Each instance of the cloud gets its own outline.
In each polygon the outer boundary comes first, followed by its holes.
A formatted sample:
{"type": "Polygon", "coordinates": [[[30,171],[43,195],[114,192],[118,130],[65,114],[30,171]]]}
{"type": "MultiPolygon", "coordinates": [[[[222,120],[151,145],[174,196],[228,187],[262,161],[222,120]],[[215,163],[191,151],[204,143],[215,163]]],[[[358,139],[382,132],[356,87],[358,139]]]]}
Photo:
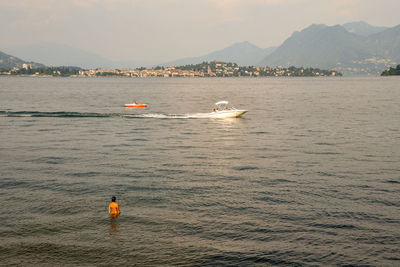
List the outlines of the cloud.
{"type": "Polygon", "coordinates": [[[232,6],[255,4],[274,5],[277,5],[289,2],[289,0],[249,0],[245,1],[239,0],[221,0],[217,1],[213,0],[207,0],[205,1],[212,5],[223,6],[227,7],[232,6]]]}
{"type": "Polygon", "coordinates": [[[204,0],[207,6],[210,10],[215,9],[219,12],[222,22],[239,22],[244,20],[243,13],[242,15],[244,9],[255,8],[255,9],[260,8],[265,8],[272,7],[276,8],[283,7],[290,5],[295,5],[304,2],[311,1],[309,0],[245,0],[247,1],[239,0],[204,0]]]}
{"type": "Polygon", "coordinates": [[[86,8],[90,8],[96,6],[108,6],[125,4],[134,3],[140,2],[140,0],[72,0],[71,3],[73,5],[79,7],[86,8]]]}
{"type": "Polygon", "coordinates": [[[72,0],[71,3],[72,5],[83,8],[90,8],[97,4],[98,4],[99,1],[97,0],[87,0],[83,1],[77,0],[72,0]]]}
{"type": "MultiPolygon", "coordinates": [[[[332,13],[330,14],[335,14],[341,17],[346,17],[350,18],[355,16],[358,12],[363,3],[362,4],[361,0],[331,0],[327,6],[327,12],[332,13]]],[[[365,3],[364,4],[368,5],[369,4],[365,3]]]]}
{"type": "Polygon", "coordinates": [[[32,28],[37,28],[44,27],[49,24],[53,18],[52,8],[55,4],[54,0],[39,0],[35,1],[17,0],[12,1],[6,1],[0,2],[0,11],[2,16],[6,15],[7,17],[6,21],[1,21],[3,25],[7,25],[7,28],[11,31],[19,31],[20,28],[26,28],[27,25],[32,28]]]}
{"type": "Polygon", "coordinates": [[[8,0],[4,1],[0,1],[0,7],[8,7],[18,9],[22,9],[41,10],[41,11],[54,9],[60,6],[68,6],[72,7],[72,6],[84,8],[88,8],[96,6],[103,6],[118,5],[126,3],[134,3],[142,1],[140,0],[60,0],[17,0],[8,0]]]}
{"type": "Polygon", "coordinates": [[[0,7],[7,7],[15,9],[22,9],[27,10],[25,9],[38,10],[47,10],[51,8],[51,6],[55,4],[55,0],[37,0],[33,1],[25,0],[11,0],[7,1],[1,1],[0,3],[0,7]]]}

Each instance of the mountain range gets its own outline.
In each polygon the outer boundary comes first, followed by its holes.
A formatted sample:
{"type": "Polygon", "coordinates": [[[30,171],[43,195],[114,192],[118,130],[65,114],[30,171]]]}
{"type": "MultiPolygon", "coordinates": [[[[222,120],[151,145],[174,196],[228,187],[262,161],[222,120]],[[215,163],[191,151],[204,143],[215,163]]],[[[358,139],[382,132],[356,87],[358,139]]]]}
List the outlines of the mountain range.
{"type": "Polygon", "coordinates": [[[228,62],[234,62],[242,66],[281,66],[312,67],[326,69],[335,69],[346,75],[378,75],[383,69],[400,63],[400,25],[393,27],[376,27],[361,21],[348,23],[341,25],[329,26],[321,24],[314,24],[300,31],[295,32],[278,47],[262,48],[248,42],[241,42],[202,56],[184,58],[168,62],[122,61],[113,61],[91,52],[65,45],[46,43],[33,45],[5,47],[0,45],[0,49],[25,60],[39,62],[49,66],[76,66],[84,68],[133,68],[142,67],[195,64],[207,61],[218,60],[228,62]]]}
{"type": "Polygon", "coordinates": [[[41,43],[39,44],[11,46],[4,46],[0,47],[1,50],[5,51],[9,54],[15,55],[26,60],[31,61],[40,62],[48,66],[77,66],[85,69],[104,68],[134,68],[144,66],[150,66],[152,62],[136,61],[113,61],[95,53],[86,51],[82,49],[73,47],[68,45],[53,43],[41,43]]]}
{"type": "Polygon", "coordinates": [[[299,32],[295,32],[280,46],[272,53],[264,58],[258,65],[265,66],[274,66],[278,65],[283,66],[309,66],[321,68],[335,69],[347,75],[356,74],[373,74],[377,75],[384,69],[395,64],[400,61],[400,25],[390,28],[376,28],[369,33],[364,29],[360,28],[361,34],[357,32],[357,27],[353,28],[352,32],[348,31],[345,26],[337,25],[333,26],[319,25],[314,24],[299,32]]]}

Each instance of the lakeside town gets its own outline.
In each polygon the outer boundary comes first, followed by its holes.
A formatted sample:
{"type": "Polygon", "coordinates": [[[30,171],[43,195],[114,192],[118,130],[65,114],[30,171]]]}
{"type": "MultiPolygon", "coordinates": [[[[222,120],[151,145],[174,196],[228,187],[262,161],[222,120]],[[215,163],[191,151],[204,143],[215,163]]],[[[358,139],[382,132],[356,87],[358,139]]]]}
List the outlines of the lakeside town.
{"type": "Polygon", "coordinates": [[[179,66],[171,66],[165,67],[159,66],[152,68],[120,69],[107,69],[103,68],[89,69],[82,69],[78,67],[42,67],[36,68],[29,64],[24,64],[19,68],[15,67],[8,70],[1,70],[0,75],[19,75],[42,76],[84,77],[103,77],[107,76],[126,77],[262,77],[266,76],[277,77],[299,77],[304,76],[308,77],[313,76],[342,76],[342,74],[334,70],[322,70],[317,68],[291,67],[269,67],[247,66],[239,66],[235,63],[228,63],[220,61],[214,61],[210,62],[205,62],[198,64],[179,66]]]}

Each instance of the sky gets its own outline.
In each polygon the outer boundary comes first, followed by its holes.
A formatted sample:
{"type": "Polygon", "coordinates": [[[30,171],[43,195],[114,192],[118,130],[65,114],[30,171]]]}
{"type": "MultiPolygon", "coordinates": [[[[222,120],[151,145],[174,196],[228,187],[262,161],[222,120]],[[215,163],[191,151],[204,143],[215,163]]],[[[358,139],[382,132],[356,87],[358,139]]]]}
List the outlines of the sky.
{"type": "Polygon", "coordinates": [[[68,45],[98,54],[113,60],[143,60],[160,62],[204,55],[239,42],[247,41],[262,48],[278,46],[295,31],[299,31],[313,24],[333,25],[356,21],[364,21],[374,26],[385,26],[392,27],[400,24],[400,0],[395,0],[0,0],[0,43],[7,45],[35,44],[48,42],[68,45]]]}

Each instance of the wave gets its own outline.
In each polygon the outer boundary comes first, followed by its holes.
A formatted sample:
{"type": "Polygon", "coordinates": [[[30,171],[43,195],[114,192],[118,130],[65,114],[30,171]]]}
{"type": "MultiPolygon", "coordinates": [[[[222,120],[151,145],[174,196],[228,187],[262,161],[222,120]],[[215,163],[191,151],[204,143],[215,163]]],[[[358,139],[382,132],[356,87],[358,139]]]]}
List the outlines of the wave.
{"type": "Polygon", "coordinates": [[[53,112],[31,111],[0,111],[0,117],[49,117],[82,118],[94,118],[92,117],[101,118],[119,117],[126,118],[147,118],[170,119],[181,119],[204,118],[209,118],[209,113],[204,113],[182,114],[160,114],[156,113],[154,114],[150,113],[146,114],[135,114],[113,113],[103,113],[81,112],[71,112],[61,111],[53,112]]]}
{"type": "Polygon", "coordinates": [[[97,113],[77,112],[67,112],[63,111],[55,112],[30,111],[14,111],[16,112],[8,111],[0,111],[0,116],[3,117],[112,117],[119,116],[119,114],[113,113],[97,113]]]}

